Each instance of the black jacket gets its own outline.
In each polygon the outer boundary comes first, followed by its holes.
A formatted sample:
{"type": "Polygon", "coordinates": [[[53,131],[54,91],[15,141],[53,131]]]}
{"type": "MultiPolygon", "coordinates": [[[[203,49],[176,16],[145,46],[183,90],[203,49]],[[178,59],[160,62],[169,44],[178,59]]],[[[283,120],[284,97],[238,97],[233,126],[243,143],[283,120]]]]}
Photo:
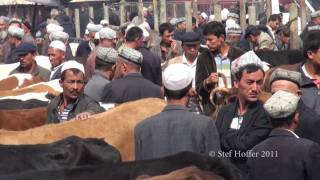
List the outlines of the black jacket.
{"type": "Polygon", "coordinates": [[[269,138],[259,144],[253,148],[252,153],[256,153],[258,156],[256,157],[248,158],[249,180],[254,180],[320,180],[320,175],[319,171],[320,169],[320,146],[313,142],[306,139],[300,138],[295,137],[295,135],[287,130],[283,129],[274,129],[270,134],[269,138]]]}
{"type": "MultiPolygon", "coordinates": [[[[258,102],[251,104],[248,108],[247,112],[244,114],[242,124],[239,130],[231,129],[230,126],[233,118],[236,116],[237,112],[238,103],[236,102],[231,103],[223,107],[219,112],[217,118],[216,125],[220,135],[221,149],[226,152],[234,151],[241,152],[245,152],[249,150],[262,141],[267,138],[271,130],[271,125],[268,116],[263,107],[263,103],[259,101],[258,102]]],[[[245,172],[245,166],[246,158],[244,157],[242,158],[236,155],[232,155],[231,160],[241,169],[245,172]]]]}
{"type": "MultiPolygon", "coordinates": [[[[196,90],[198,93],[202,98],[202,102],[201,102],[203,106],[204,112],[207,115],[211,115],[213,111],[213,106],[210,102],[209,98],[210,92],[213,88],[214,87],[207,87],[210,89],[206,90],[203,85],[203,81],[212,73],[217,71],[216,65],[213,53],[208,49],[206,49],[199,55],[196,67],[196,90]]],[[[239,49],[234,47],[230,47],[227,57],[232,61],[234,60],[240,56],[244,53],[243,51],[239,49]]]]}
{"type": "Polygon", "coordinates": [[[109,103],[118,103],[118,104],[139,99],[151,97],[158,98],[162,98],[161,89],[160,91],[160,86],[157,85],[144,78],[140,73],[131,73],[120,79],[116,80],[115,80],[105,86],[104,91],[103,99],[102,102],[109,103]]]}
{"type": "MultiPolygon", "coordinates": [[[[84,94],[80,94],[77,100],[74,105],[72,110],[70,111],[68,116],[68,120],[73,118],[78,114],[85,112],[89,112],[99,113],[104,111],[104,110],[99,104],[99,103],[92,99],[88,96],[84,94]]],[[[61,103],[63,96],[62,92],[61,94],[53,99],[48,106],[48,123],[58,123],[60,122],[58,118],[58,107],[61,103]]]]}
{"type": "Polygon", "coordinates": [[[143,57],[143,60],[141,68],[141,73],[143,77],[160,86],[162,85],[162,78],[161,61],[160,57],[155,54],[145,47],[142,47],[138,50],[142,53],[143,57]]]}

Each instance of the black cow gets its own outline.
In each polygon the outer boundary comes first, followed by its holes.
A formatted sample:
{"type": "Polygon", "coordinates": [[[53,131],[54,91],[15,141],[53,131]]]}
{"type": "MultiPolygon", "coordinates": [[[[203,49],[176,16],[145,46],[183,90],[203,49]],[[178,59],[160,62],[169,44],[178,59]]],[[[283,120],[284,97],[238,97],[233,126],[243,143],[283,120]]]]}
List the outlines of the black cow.
{"type": "Polygon", "coordinates": [[[40,107],[44,107],[48,105],[48,102],[34,99],[24,101],[13,99],[3,99],[5,100],[0,100],[0,110],[11,109],[30,109],[40,107]]]}
{"type": "Polygon", "coordinates": [[[288,50],[286,51],[255,51],[256,55],[263,61],[267,62],[268,63],[273,67],[285,64],[294,64],[302,62],[306,60],[304,56],[303,57],[303,52],[299,50],[288,50]]]}

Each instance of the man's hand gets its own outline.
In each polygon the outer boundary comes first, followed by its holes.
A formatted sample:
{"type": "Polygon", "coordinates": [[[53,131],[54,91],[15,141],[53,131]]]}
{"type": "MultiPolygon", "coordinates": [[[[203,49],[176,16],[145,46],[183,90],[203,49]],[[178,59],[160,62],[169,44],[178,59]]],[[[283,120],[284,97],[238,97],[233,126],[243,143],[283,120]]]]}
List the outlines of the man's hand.
{"type": "Polygon", "coordinates": [[[176,55],[180,52],[178,52],[177,44],[176,40],[173,40],[171,43],[172,53],[176,55]]]}
{"type": "Polygon", "coordinates": [[[84,120],[89,118],[93,113],[91,112],[85,112],[81,113],[77,115],[76,115],[75,119],[78,120],[84,120]]]}
{"type": "Polygon", "coordinates": [[[219,77],[218,73],[211,73],[207,79],[205,79],[205,83],[206,85],[218,83],[219,81],[219,77]]]}

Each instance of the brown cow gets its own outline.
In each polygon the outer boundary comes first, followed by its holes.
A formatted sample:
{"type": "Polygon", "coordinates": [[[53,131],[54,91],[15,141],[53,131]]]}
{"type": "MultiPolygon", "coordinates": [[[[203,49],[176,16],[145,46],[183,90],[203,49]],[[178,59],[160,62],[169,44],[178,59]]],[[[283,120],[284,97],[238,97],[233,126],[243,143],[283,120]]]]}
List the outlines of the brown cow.
{"type": "Polygon", "coordinates": [[[0,129],[2,129],[14,131],[19,131],[29,129],[31,128],[40,126],[45,124],[47,120],[47,110],[46,106],[41,108],[28,109],[10,110],[0,110],[0,129]]]}
{"type": "Polygon", "coordinates": [[[10,76],[1,80],[0,81],[0,91],[11,90],[21,88],[34,84],[44,81],[41,78],[33,76],[29,74],[14,74],[10,76]]]}
{"type": "Polygon", "coordinates": [[[94,115],[90,119],[83,121],[76,121],[72,120],[61,124],[50,124],[23,131],[10,131],[0,130],[0,144],[44,144],[54,142],[69,136],[75,135],[84,138],[103,138],[108,143],[116,147],[120,151],[124,161],[134,160],[134,128],[136,124],[148,117],[149,117],[158,113],[163,109],[166,104],[164,100],[151,98],[125,103],[116,107],[106,112],[94,115]]]}

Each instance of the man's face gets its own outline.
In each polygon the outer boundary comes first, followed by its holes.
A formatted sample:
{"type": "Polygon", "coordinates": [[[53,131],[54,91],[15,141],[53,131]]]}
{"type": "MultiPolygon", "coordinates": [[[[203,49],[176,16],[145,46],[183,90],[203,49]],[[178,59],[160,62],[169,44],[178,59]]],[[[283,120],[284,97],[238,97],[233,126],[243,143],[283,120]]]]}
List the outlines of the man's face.
{"type": "Polygon", "coordinates": [[[65,78],[62,82],[62,80],[60,80],[60,86],[61,86],[63,90],[63,94],[66,99],[76,100],[80,94],[82,91],[83,93],[84,85],[84,74],[81,72],[77,72],[79,73],[75,74],[70,70],[66,70],[65,73],[65,78]]]}
{"type": "Polygon", "coordinates": [[[289,92],[298,96],[300,95],[301,91],[300,92],[298,85],[290,81],[286,80],[278,80],[274,81],[271,85],[271,91],[273,95],[276,92],[280,90],[289,92]]]}
{"type": "Polygon", "coordinates": [[[270,21],[269,24],[269,26],[273,29],[271,30],[275,30],[278,29],[280,25],[280,21],[278,20],[274,21],[270,21]]]}
{"type": "Polygon", "coordinates": [[[241,39],[241,35],[239,34],[228,34],[227,37],[228,42],[235,45],[239,43],[241,39]]]}
{"type": "Polygon", "coordinates": [[[193,57],[198,55],[200,45],[198,44],[183,44],[183,49],[186,56],[193,56],[193,57]]]}
{"type": "Polygon", "coordinates": [[[315,52],[309,51],[308,54],[308,59],[312,61],[310,62],[315,65],[316,65],[316,67],[320,68],[320,48],[317,48],[319,49],[315,52]]]}
{"type": "Polygon", "coordinates": [[[282,33],[280,33],[280,41],[284,44],[288,44],[289,42],[290,37],[286,36],[282,33]]]}
{"type": "Polygon", "coordinates": [[[206,43],[209,49],[209,50],[214,51],[218,50],[219,48],[220,50],[221,44],[221,40],[223,40],[223,39],[221,36],[220,38],[212,34],[208,35],[205,35],[205,37],[206,43]]]}
{"type": "Polygon", "coordinates": [[[260,35],[254,36],[255,35],[250,35],[249,37],[249,41],[255,44],[257,44],[259,39],[260,35]]]}
{"type": "Polygon", "coordinates": [[[164,32],[162,36],[162,41],[166,44],[171,44],[173,40],[173,30],[172,32],[168,32],[167,30],[165,31],[164,32]]]}
{"type": "Polygon", "coordinates": [[[49,48],[48,50],[48,54],[50,62],[52,66],[52,67],[56,67],[60,65],[61,63],[65,61],[65,53],[62,51],[58,49],[54,48],[49,48]]]}
{"type": "Polygon", "coordinates": [[[316,25],[320,25],[320,17],[317,17],[313,19],[313,21],[316,25]]]}
{"type": "Polygon", "coordinates": [[[95,37],[96,32],[89,32],[89,36],[90,40],[93,40],[95,37]]]}
{"type": "Polygon", "coordinates": [[[21,55],[19,56],[20,66],[23,68],[30,68],[34,62],[35,55],[32,53],[26,53],[28,54],[21,55]]]}
{"type": "Polygon", "coordinates": [[[2,21],[0,21],[0,31],[2,31],[6,30],[6,23],[2,21]]]}
{"type": "Polygon", "coordinates": [[[9,34],[8,42],[12,45],[14,45],[16,43],[17,39],[14,37],[10,35],[9,34]]]}
{"type": "Polygon", "coordinates": [[[115,68],[114,75],[113,79],[118,79],[122,78],[124,74],[123,71],[123,67],[124,65],[122,61],[120,60],[122,59],[117,59],[115,64],[115,68]]]}
{"type": "Polygon", "coordinates": [[[247,73],[247,69],[242,72],[242,77],[240,81],[235,81],[235,87],[239,89],[239,96],[249,102],[256,102],[258,99],[258,97],[261,92],[261,87],[263,83],[264,74],[263,74],[262,70],[259,69],[258,71],[250,73],[247,73]]]}
{"type": "Polygon", "coordinates": [[[205,20],[200,14],[198,17],[199,24],[203,24],[205,21],[205,20]]]}
{"type": "Polygon", "coordinates": [[[184,22],[179,23],[177,27],[179,28],[177,29],[184,30],[186,29],[186,21],[182,21],[184,22]]]}

